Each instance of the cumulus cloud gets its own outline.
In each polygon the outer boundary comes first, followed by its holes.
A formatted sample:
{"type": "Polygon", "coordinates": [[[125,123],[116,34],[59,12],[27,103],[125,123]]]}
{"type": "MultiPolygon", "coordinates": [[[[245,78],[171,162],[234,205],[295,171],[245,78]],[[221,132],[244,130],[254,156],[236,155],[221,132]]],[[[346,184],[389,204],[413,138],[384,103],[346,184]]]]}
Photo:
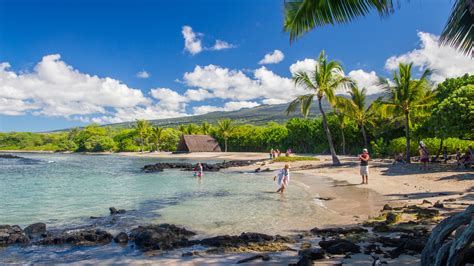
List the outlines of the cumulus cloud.
{"type": "Polygon", "coordinates": [[[182,34],[185,41],[185,45],[184,50],[188,52],[193,55],[195,55],[205,50],[214,51],[228,49],[236,47],[236,46],[225,41],[217,39],[214,45],[210,47],[204,47],[202,44],[202,39],[204,36],[204,34],[195,32],[193,30],[190,26],[182,26],[182,34]]]}
{"type": "Polygon", "coordinates": [[[355,81],[360,89],[365,88],[366,88],[367,92],[367,94],[374,94],[378,93],[382,91],[380,87],[379,85],[378,87],[379,82],[379,78],[376,73],[377,72],[373,71],[367,72],[361,69],[357,69],[359,70],[354,70],[349,72],[347,75],[355,81]]]}
{"type": "Polygon", "coordinates": [[[193,55],[200,53],[203,49],[201,43],[201,37],[203,35],[199,33],[195,33],[191,27],[189,26],[183,26],[182,29],[182,34],[185,40],[185,51],[186,51],[193,55]]]}
{"type": "Polygon", "coordinates": [[[137,78],[140,78],[145,79],[150,77],[150,75],[147,71],[143,70],[144,71],[139,71],[136,75],[137,78]]]}
{"type": "Polygon", "coordinates": [[[221,40],[216,40],[215,45],[208,49],[211,50],[221,50],[233,48],[236,46],[234,45],[229,43],[221,40]]]}
{"type": "Polygon", "coordinates": [[[271,53],[269,53],[265,55],[263,59],[258,62],[260,64],[276,64],[280,62],[284,59],[284,53],[279,50],[275,50],[271,53]]]}
{"type": "Polygon", "coordinates": [[[185,92],[185,96],[191,101],[200,101],[214,97],[213,96],[213,94],[208,91],[204,89],[199,89],[195,90],[193,89],[189,89],[185,92]]]}
{"type": "Polygon", "coordinates": [[[222,107],[207,105],[193,107],[193,111],[195,115],[203,114],[211,112],[220,111],[233,111],[238,110],[244,108],[251,108],[260,105],[258,102],[246,101],[232,101],[225,103],[222,107]]]}
{"type": "Polygon", "coordinates": [[[434,72],[430,79],[436,82],[441,82],[447,78],[459,76],[468,73],[474,73],[474,61],[472,57],[466,56],[460,53],[452,47],[439,45],[439,36],[424,32],[419,32],[418,36],[420,39],[420,47],[409,52],[398,56],[393,56],[388,59],[385,64],[385,68],[392,71],[398,68],[399,62],[411,62],[421,70],[428,68],[434,71],[434,72]]]}

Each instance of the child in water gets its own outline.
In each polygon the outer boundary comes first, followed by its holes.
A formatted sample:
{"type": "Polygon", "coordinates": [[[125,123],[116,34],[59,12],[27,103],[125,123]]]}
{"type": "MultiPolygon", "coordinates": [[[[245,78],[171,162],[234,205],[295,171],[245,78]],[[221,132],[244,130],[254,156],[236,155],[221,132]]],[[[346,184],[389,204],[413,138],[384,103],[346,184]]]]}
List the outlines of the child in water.
{"type": "Polygon", "coordinates": [[[285,164],[284,168],[279,170],[278,174],[274,177],[274,182],[278,176],[278,184],[280,187],[276,192],[284,193],[285,190],[289,183],[290,179],[289,164],[285,164]]]}
{"type": "Polygon", "coordinates": [[[204,173],[203,171],[203,167],[201,163],[199,162],[197,166],[195,167],[194,172],[194,176],[201,177],[202,177],[204,173]]]}

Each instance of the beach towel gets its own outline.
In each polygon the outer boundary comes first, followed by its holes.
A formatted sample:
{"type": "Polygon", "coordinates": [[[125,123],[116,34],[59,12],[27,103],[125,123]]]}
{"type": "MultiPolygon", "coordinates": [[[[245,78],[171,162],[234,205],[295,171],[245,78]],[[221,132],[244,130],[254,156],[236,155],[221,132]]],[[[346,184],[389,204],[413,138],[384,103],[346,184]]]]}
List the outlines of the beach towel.
{"type": "Polygon", "coordinates": [[[287,186],[290,180],[290,174],[289,170],[284,169],[280,169],[277,175],[278,179],[278,184],[280,187],[284,184],[286,186],[287,186]]]}

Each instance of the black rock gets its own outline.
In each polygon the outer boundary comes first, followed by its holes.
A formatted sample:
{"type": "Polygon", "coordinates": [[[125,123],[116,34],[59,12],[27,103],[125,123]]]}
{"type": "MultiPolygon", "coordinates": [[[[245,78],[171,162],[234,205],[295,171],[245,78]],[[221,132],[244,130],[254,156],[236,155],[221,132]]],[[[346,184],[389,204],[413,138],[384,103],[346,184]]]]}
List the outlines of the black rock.
{"type": "Polygon", "coordinates": [[[0,247],[2,246],[6,246],[10,245],[17,244],[25,245],[29,243],[29,238],[28,238],[20,227],[16,225],[11,226],[9,225],[0,225],[0,247]]]}
{"type": "Polygon", "coordinates": [[[244,259],[239,260],[236,264],[239,264],[248,262],[253,261],[259,259],[263,259],[261,260],[266,261],[270,260],[270,257],[267,255],[261,254],[257,254],[259,255],[255,255],[244,259]]]}
{"type": "Polygon", "coordinates": [[[10,154],[0,154],[0,158],[5,159],[22,159],[23,157],[18,156],[10,154]]]}
{"type": "Polygon", "coordinates": [[[347,240],[341,239],[335,239],[333,240],[319,241],[319,245],[323,248],[329,253],[334,254],[344,254],[349,252],[354,253],[360,253],[360,246],[357,245],[347,240]]]}
{"type": "MultiPolygon", "coordinates": [[[[142,169],[143,172],[151,173],[152,172],[160,172],[166,169],[181,169],[184,171],[193,171],[197,166],[197,164],[185,163],[175,162],[177,163],[166,162],[161,163],[157,163],[152,165],[145,165],[142,169]]],[[[233,167],[246,166],[254,164],[263,160],[249,160],[247,161],[230,161],[219,163],[212,164],[204,163],[201,164],[204,172],[216,172],[222,169],[233,167]]]]}
{"type": "Polygon", "coordinates": [[[111,242],[114,237],[109,233],[100,229],[89,229],[85,230],[82,230],[70,232],[65,232],[55,235],[48,236],[35,243],[43,245],[54,245],[69,244],[77,246],[82,246],[103,245],[107,244],[111,242]]]}
{"type": "Polygon", "coordinates": [[[438,208],[444,208],[444,204],[439,201],[437,201],[433,206],[433,207],[438,208]]]}
{"type": "Polygon", "coordinates": [[[191,246],[199,242],[195,241],[190,241],[185,237],[190,236],[196,234],[183,228],[176,227],[175,225],[164,224],[162,225],[156,225],[140,226],[132,230],[130,234],[130,239],[134,241],[138,248],[145,251],[150,250],[167,250],[175,248],[191,246]]]}
{"type": "Polygon", "coordinates": [[[25,234],[29,236],[29,238],[32,238],[46,234],[46,224],[44,223],[35,223],[30,225],[23,230],[25,234]]]}
{"type": "Polygon", "coordinates": [[[123,244],[127,244],[128,242],[128,236],[125,232],[121,232],[116,236],[115,236],[114,240],[116,243],[123,244]]]}
{"type": "Polygon", "coordinates": [[[383,210],[385,211],[388,210],[392,210],[393,209],[390,205],[386,204],[383,206],[383,210]]]}
{"type": "Polygon", "coordinates": [[[305,257],[311,260],[315,260],[324,259],[325,257],[325,251],[319,248],[307,248],[309,249],[304,249],[299,251],[298,254],[303,257],[305,257]]]}
{"type": "Polygon", "coordinates": [[[353,234],[364,233],[368,232],[368,230],[364,228],[360,227],[356,227],[340,228],[341,227],[320,229],[317,227],[310,230],[313,234],[318,235],[340,235],[353,234]]]}
{"type": "Polygon", "coordinates": [[[110,215],[123,214],[127,212],[123,209],[119,209],[118,211],[115,207],[111,207],[109,208],[110,212],[110,215]]]}

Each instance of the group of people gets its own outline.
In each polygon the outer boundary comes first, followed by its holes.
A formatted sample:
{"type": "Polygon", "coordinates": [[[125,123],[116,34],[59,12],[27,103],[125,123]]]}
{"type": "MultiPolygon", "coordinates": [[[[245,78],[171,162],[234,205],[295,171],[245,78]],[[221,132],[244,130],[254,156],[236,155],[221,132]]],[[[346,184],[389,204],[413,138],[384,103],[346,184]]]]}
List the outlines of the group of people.
{"type": "MultiPolygon", "coordinates": [[[[274,159],[280,156],[281,156],[282,152],[278,149],[274,149],[272,148],[269,153],[270,159],[274,159]]],[[[292,152],[292,151],[289,147],[285,153],[285,154],[287,157],[291,156],[292,152]]]]}
{"type": "MultiPolygon", "coordinates": [[[[473,163],[473,159],[472,146],[470,145],[466,150],[464,154],[461,154],[460,148],[456,148],[456,157],[455,157],[457,164],[458,167],[463,166],[467,168],[473,163]]],[[[427,167],[428,162],[429,164],[429,153],[427,148],[423,141],[419,141],[419,145],[420,163],[422,164],[422,168],[425,170],[427,167]]],[[[449,159],[448,151],[446,146],[444,146],[443,149],[443,158],[445,164],[449,159]]]]}

